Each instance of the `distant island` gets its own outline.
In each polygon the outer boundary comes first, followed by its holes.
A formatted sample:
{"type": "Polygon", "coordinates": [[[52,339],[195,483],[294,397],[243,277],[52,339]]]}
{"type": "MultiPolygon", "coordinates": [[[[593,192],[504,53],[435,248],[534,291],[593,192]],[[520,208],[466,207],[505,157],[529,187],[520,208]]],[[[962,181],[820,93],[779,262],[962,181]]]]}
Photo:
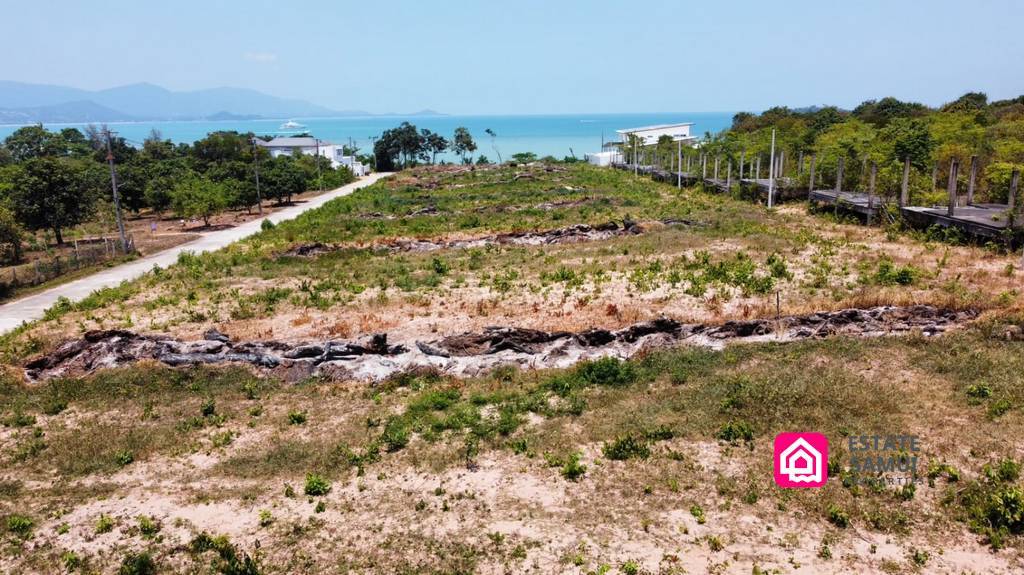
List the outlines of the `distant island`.
{"type": "Polygon", "coordinates": [[[56,85],[34,84],[11,81],[0,81],[0,124],[116,122],[186,120],[239,121],[269,118],[320,117],[403,116],[440,116],[445,114],[427,109],[407,114],[375,114],[361,110],[336,110],[301,100],[275,97],[255,90],[226,87],[192,91],[173,91],[148,83],[141,83],[94,91],[56,85]]]}

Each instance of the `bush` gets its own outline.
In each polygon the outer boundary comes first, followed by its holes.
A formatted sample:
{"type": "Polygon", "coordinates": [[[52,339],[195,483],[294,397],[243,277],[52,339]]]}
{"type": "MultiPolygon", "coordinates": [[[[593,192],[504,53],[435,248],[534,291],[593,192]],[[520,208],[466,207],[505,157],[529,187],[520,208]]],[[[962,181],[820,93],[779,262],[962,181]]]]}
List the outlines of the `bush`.
{"type": "Polygon", "coordinates": [[[587,467],[586,465],[580,463],[581,453],[578,452],[571,454],[561,469],[561,473],[563,477],[571,481],[576,481],[586,473],[587,467]]]}
{"type": "Polygon", "coordinates": [[[157,573],[156,563],[147,552],[141,552],[139,553],[130,553],[124,558],[118,571],[118,575],[152,575],[157,573]]]}
{"type": "Polygon", "coordinates": [[[884,259],[879,262],[877,270],[875,274],[875,282],[881,285],[911,285],[921,273],[912,266],[895,266],[891,260],[884,259]]]}
{"type": "Polygon", "coordinates": [[[218,558],[211,566],[214,571],[226,575],[259,575],[261,571],[258,561],[247,554],[239,551],[230,542],[226,536],[218,536],[214,537],[204,532],[195,537],[189,544],[189,552],[198,555],[210,551],[217,552],[218,558]]]}
{"type": "Polygon", "coordinates": [[[612,460],[627,460],[633,458],[645,459],[650,456],[650,450],[645,440],[641,438],[636,437],[631,434],[628,434],[604,445],[602,452],[606,458],[612,460]]]}
{"type": "Polygon", "coordinates": [[[275,225],[270,219],[264,219],[261,223],[261,231],[267,231],[275,229],[275,225]]]}
{"type": "Polygon", "coordinates": [[[717,439],[731,443],[735,443],[741,440],[749,442],[753,440],[754,434],[752,427],[747,423],[743,421],[730,421],[723,425],[716,435],[717,439]]]}
{"type": "Polygon", "coordinates": [[[106,514],[101,514],[95,525],[95,533],[100,534],[107,533],[112,531],[115,525],[115,520],[110,516],[106,514]]]}
{"type": "Polygon", "coordinates": [[[590,385],[615,386],[624,386],[633,383],[636,378],[635,370],[631,364],[612,357],[606,357],[593,361],[582,362],[578,365],[575,371],[576,376],[583,382],[590,385]]]}
{"type": "Polygon", "coordinates": [[[313,473],[309,473],[306,477],[304,492],[306,495],[313,496],[322,496],[327,494],[331,489],[331,484],[327,479],[320,475],[313,473]]]}
{"type": "Polygon", "coordinates": [[[122,467],[126,466],[134,462],[134,455],[132,451],[128,450],[120,450],[115,453],[115,460],[118,465],[122,467]]]}
{"type": "Polygon", "coordinates": [[[7,530],[23,538],[27,538],[31,533],[34,526],[34,523],[32,519],[26,516],[17,514],[12,514],[7,517],[6,524],[7,530]]]}
{"type": "Polygon", "coordinates": [[[695,504],[691,506],[690,511],[691,515],[695,518],[698,524],[706,524],[706,518],[705,513],[700,505],[695,504]]]}
{"type": "Polygon", "coordinates": [[[145,537],[149,538],[154,536],[161,530],[161,526],[159,522],[148,516],[143,515],[138,517],[138,524],[139,532],[145,537]]]}
{"type": "Polygon", "coordinates": [[[827,513],[828,520],[839,528],[845,528],[849,526],[850,522],[850,518],[848,514],[835,504],[831,504],[828,508],[827,513]]]}

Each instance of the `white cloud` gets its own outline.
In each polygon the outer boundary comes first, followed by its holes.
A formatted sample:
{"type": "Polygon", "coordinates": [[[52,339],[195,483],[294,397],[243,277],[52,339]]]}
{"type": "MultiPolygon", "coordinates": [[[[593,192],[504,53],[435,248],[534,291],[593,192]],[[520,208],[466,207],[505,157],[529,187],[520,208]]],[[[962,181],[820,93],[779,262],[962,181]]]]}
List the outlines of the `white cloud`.
{"type": "Polygon", "coordinates": [[[275,63],[277,60],[277,54],[266,52],[245,52],[243,55],[244,59],[252,62],[261,63],[275,63]]]}

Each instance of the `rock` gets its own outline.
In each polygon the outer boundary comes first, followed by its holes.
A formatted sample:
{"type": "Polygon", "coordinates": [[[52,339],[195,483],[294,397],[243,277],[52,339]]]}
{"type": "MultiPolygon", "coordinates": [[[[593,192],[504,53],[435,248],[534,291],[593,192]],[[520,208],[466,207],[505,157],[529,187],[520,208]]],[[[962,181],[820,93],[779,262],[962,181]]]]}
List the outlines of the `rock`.
{"type": "MultiPolygon", "coordinates": [[[[421,354],[408,354],[406,346],[389,344],[387,334],[378,333],[353,341],[310,342],[293,345],[276,341],[231,343],[224,334],[211,329],[202,340],[185,341],[118,330],[88,331],[81,339],[64,342],[53,351],[27,361],[23,373],[32,381],[88,374],[100,369],[151,359],[173,366],[243,363],[265,370],[277,370],[290,380],[300,380],[312,374],[378,380],[421,365],[430,365],[446,374],[467,376],[512,363],[528,368],[566,367],[581,359],[604,356],[629,357],[648,349],[672,346],[694,335],[702,336],[691,341],[719,348],[717,343],[773,334],[781,341],[820,337],[840,333],[858,337],[917,331],[926,335],[937,335],[959,323],[977,316],[975,311],[943,310],[929,306],[881,307],[865,309],[850,309],[765,320],[730,321],[718,326],[683,324],[666,317],[635,324],[617,331],[594,328],[576,333],[554,332],[515,327],[490,326],[481,331],[445,337],[437,341],[414,341],[421,354]]],[[[994,331],[993,336],[1012,341],[1024,341],[1024,326],[1008,325],[994,331]]]]}
{"type": "Polygon", "coordinates": [[[615,333],[616,338],[631,343],[644,336],[656,333],[678,333],[682,327],[679,322],[666,318],[660,318],[650,321],[639,323],[619,331],[615,333]]]}
{"type": "Polygon", "coordinates": [[[590,329],[579,333],[575,336],[582,346],[591,347],[605,345],[615,340],[615,336],[611,331],[603,329],[590,329]]]}
{"type": "Polygon", "coordinates": [[[208,341],[215,341],[219,342],[226,343],[230,342],[230,338],[215,328],[209,328],[204,334],[204,339],[208,341]]]}
{"type": "Polygon", "coordinates": [[[317,344],[305,344],[296,346],[284,352],[283,357],[290,359],[312,358],[320,356],[324,354],[324,346],[317,344]]]}
{"type": "Polygon", "coordinates": [[[1009,341],[1024,341],[1024,329],[1020,326],[1011,324],[1003,327],[998,331],[1000,338],[1009,341]]]}
{"type": "Polygon", "coordinates": [[[447,358],[451,357],[451,354],[444,350],[428,343],[416,340],[415,344],[420,351],[426,355],[447,358]]]}

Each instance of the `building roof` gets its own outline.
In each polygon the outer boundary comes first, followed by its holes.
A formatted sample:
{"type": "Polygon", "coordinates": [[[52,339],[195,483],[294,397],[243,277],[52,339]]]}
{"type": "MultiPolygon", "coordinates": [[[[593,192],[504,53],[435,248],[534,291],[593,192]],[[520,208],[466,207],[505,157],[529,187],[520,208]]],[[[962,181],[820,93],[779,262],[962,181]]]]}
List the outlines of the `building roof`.
{"type": "Polygon", "coordinates": [[[627,129],[617,130],[617,133],[624,134],[662,130],[679,127],[685,127],[692,126],[693,122],[688,122],[684,123],[666,124],[647,126],[627,129]]]}
{"type": "MultiPolygon", "coordinates": [[[[257,140],[257,143],[261,146],[271,148],[311,148],[317,146],[317,139],[312,137],[277,137],[268,142],[257,140]]],[[[320,147],[331,145],[331,143],[320,139],[319,144],[320,147]]]]}

